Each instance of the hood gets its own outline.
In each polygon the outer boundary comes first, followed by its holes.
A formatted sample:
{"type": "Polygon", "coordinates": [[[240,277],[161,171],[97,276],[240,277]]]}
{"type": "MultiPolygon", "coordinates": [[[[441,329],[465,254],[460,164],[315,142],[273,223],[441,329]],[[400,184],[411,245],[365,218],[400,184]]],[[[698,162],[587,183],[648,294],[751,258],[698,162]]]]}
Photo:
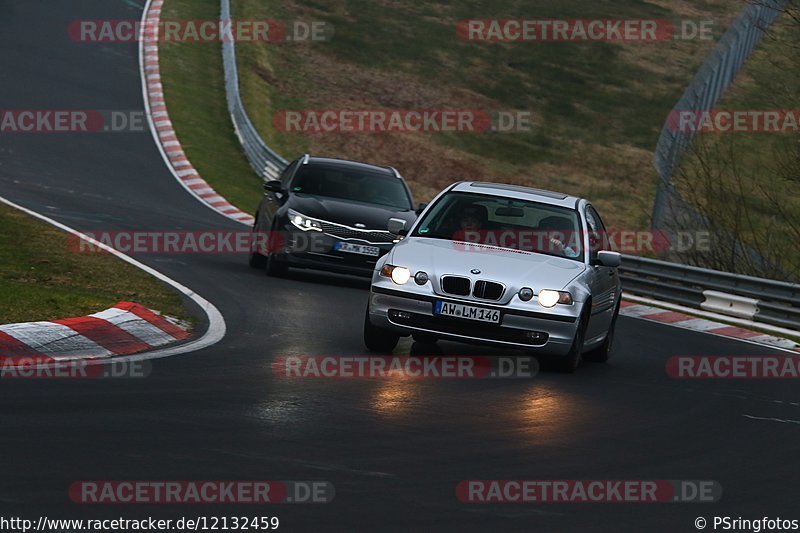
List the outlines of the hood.
{"type": "Polygon", "coordinates": [[[439,277],[446,274],[453,274],[467,277],[475,281],[479,279],[497,281],[506,285],[506,293],[501,301],[506,301],[522,287],[529,287],[537,291],[543,288],[561,290],[586,269],[585,263],[579,261],[536,253],[520,252],[485,246],[478,247],[448,240],[415,237],[406,239],[395,245],[387,262],[395,265],[408,267],[412,274],[423,269],[433,281],[434,288],[439,292],[439,277]],[[480,269],[480,274],[471,274],[471,269],[480,269]]]}
{"type": "Polygon", "coordinates": [[[416,218],[415,212],[411,210],[398,210],[392,207],[340,199],[313,196],[293,193],[285,206],[308,216],[336,223],[352,226],[357,223],[364,224],[367,229],[386,230],[389,218],[401,218],[406,220],[409,227],[416,218]]]}

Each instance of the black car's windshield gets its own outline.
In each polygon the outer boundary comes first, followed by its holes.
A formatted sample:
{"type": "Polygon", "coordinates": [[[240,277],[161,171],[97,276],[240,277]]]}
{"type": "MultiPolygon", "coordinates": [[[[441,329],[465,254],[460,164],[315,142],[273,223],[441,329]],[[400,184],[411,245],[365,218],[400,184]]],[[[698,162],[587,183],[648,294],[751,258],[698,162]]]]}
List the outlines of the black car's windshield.
{"type": "Polygon", "coordinates": [[[524,251],[542,253],[578,260],[583,260],[583,242],[578,214],[576,210],[541,203],[480,194],[455,192],[448,194],[438,201],[419,223],[413,235],[421,237],[452,240],[460,243],[485,245],[524,251]]]}
{"type": "Polygon", "coordinates": [[[411,201],[401,179],[391,175],[338,165],[325,165],[311,164],[302,167],[292,181],[290,187],[291,192],[375,204],[402,210],[412,209],[411,201]]]}

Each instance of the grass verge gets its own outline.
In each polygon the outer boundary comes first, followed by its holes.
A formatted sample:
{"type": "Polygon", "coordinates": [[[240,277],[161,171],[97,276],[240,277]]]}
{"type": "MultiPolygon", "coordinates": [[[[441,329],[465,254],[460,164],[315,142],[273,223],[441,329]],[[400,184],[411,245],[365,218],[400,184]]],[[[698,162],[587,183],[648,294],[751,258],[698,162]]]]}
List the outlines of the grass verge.
{"type": "Polygon", "coordinates": [[[0,324],[48,320],[86,315],[108,308],[120,301],[133,301],[171,316],[186,319],[184,306],[180,297],[174,290],[136,268],[106,253],[78,253],[70,251],[68,234],[48,225],[4,204],[0,204],[0,222],[4,237],[0,242],[0,301],[0,324]]]}

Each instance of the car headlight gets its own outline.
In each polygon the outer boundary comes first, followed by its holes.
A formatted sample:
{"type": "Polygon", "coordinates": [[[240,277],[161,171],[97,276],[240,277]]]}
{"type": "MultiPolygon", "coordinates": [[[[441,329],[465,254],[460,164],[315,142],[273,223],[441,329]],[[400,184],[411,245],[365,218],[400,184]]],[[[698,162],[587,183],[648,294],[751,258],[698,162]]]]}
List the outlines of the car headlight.
{"type": "Polygon", "coordinates": [[[411,276],[410,270],[408,268],[386,264],[381,268],[381,276],[390,277],[395,284],[402,285],[408,282],[411,276]]]}
{"type": "Polygon", "coordinates": [[[290,222],[296,227],[304,231],[323,231],[320,223],[316,220],[308,217],[296,211],[290,209],[288,212],[290,222]]]}
{"type": "Polygon", "coordinates": [[[566,304],[568,305],[573,303],[572,297],[569,292],[545,289],[539,290],[538,299],[539,304],[549,309],[557,304],[566,304]]]}

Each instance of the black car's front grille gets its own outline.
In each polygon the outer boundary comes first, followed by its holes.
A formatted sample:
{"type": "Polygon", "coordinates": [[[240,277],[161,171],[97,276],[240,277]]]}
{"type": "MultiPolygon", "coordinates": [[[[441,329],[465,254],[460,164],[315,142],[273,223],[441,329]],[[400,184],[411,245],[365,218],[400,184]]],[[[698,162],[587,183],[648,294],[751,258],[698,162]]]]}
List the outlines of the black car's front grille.
{"type": "Polygon", "coordinates": [[[376,230],[361,230],[342,225],[323,221],[319,221],[324,232],[333,236],[345,239],[358,239],[373,243],[393,243],[396,237],[388,231],[376,230]]]}
{"type": "Polygon", "coordinates": [[[504,292],[504,287],[502,284],[495,282],[482,280],[478,280],[475,284],[473,295],[478,298],[489,300],[499,300],[502,296],[504,292]]]}
{"type": "Polygon", "coordinates": [[[441,286],[443,291],[450,294],[462,296],[466,296],[470,294],[470,288],[471,284],[468,278],[456,276],[443,276],[441,279],[441,286]]]}
{"type": "Polygon", "coordinates": [[[540,346],[547,343],[549,336],[546,332],[541,332],[505,327],[495,324],[487,324],[475,321],[446,317],[436,317],[394,310],[389,310],[389,316],[392,321],[398,324],[448,334],[489,340],[502,341],[533,346],[540,346]]]}

